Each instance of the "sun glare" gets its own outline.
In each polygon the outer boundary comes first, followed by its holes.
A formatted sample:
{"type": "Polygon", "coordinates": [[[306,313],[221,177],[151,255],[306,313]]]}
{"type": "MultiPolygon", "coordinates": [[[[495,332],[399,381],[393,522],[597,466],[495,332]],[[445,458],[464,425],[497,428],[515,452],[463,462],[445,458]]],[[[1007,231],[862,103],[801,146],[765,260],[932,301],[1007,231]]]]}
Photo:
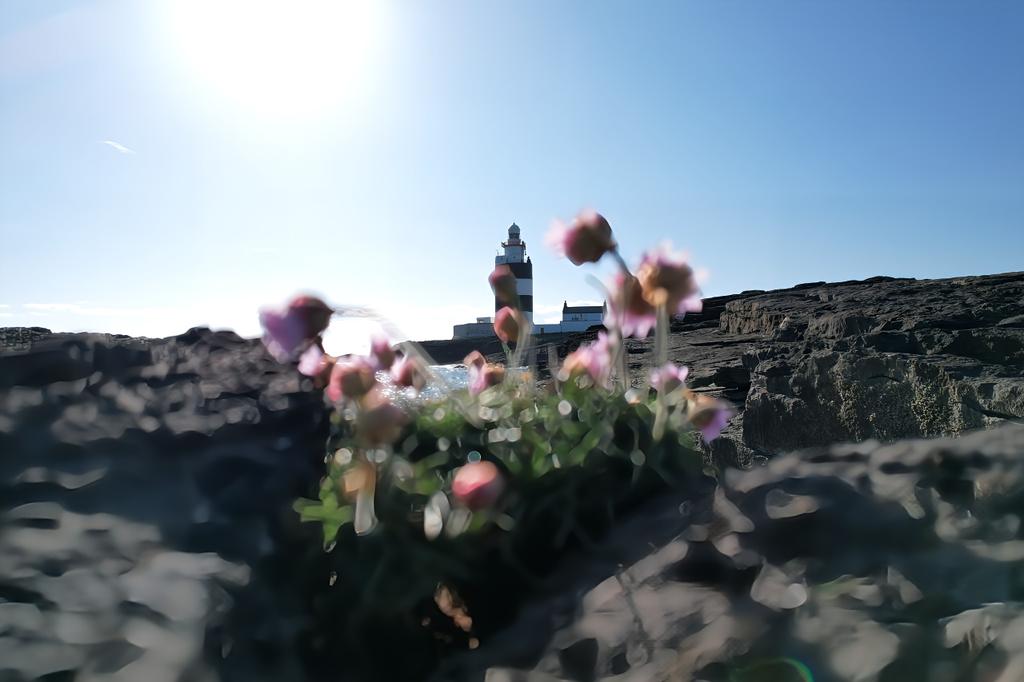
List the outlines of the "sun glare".
{"type": "Polygon", "coordinates": [[[377,44],[379,3],[369,0],[174,0],[166,5],[168,14],[164,21],[179,56],[196,79],[204,83],[211,95],[241,106],[249,113],[292,118],[321,116],[337,109],[367,75],[370,52],[377,44]]]}

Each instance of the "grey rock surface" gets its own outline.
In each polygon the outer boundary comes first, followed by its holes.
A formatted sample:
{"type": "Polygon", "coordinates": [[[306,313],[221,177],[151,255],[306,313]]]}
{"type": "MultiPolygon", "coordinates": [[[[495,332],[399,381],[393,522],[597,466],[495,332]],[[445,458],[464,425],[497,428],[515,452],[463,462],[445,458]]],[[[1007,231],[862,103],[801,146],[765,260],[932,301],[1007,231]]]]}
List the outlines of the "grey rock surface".
{"type": "MultiPolygon", "coordinates": [[[[547,596],[525,607],[519,623],[466,657],[452,658],[440,678],[544,679],[657,679],[726,679],[745,666],[782,666],[775,678],[787,679],[786,657],[814,667],[816,680],[1018,680],[1024,555],[1021,545],[1023,427],[1010,425],[948,441],[898,441],[907,437],[953,435],[1018,419],[1024,412],[1024,274],[929,281],[879,279],[707,299],[704,311],[675,325],[669,358],[692,367],[692,386],[732,401],[742,413],[708,450],[718,462],[751,468],[726,474],[724,488],[708,499],[653,501],[613,532],[602,552],[570,557],[548,586],[547,596]],[[813,446],[821,449],[774,458],[780,452],[813,446]],[[857,446],[831,446],[838,441],[866,441],[857,446]]],[[[198,328],[163,341],[21,328],[0,330],[0,680],[253,680],[330,679],[303,667],[304,606],[290,587],[297,555],[319,551],[315,527],[301,527],[290,505],[319,479],[326,428],[322,399],[294,369],[274,363],[258,342],[198,328]]],[[[638,380],[651,366],[650,340],[629,342],[630,366],[638,380]]],[[[584,338],[561,343],[563,354],[584,338]]]]}
{"type": "Polygon", "coordinates": [[[911,440],[885,445],[875,442],[819,448],[786,455],[746,471],[731,470],[716,493],[702,500],[665,498],[622,526],[580,565],[569,561],[552,580],[551,595],[525,606],[521,619],[478,651],[450,660],[437,680],[702,680],[706,681],[779,680],[922,682],[974,680],[1013,682],[1024,678],[1024,426],[1010,424],[952,439],[911,440]]]}
{"type": "MultiPolygon", "coordinates": [[[[747,466],[757,457],[811,446],[869,439],[888,441],[901,438],[952,435],[1010,420],[1024,420],[1024,279],[1024,272],[938,280],[878,278],[844,283],[814,283],[771,292],[754,292],[705,300],[705,311],[674,324],[668,359],[691,367],[692,386],[732,402],[740,413],[721,438],[706,448],[719,463],[747,466]]],[[[636,383],[651,370],[651,339],[630,342],[631,366],[636,383]]]]}
{"type": "MultiPolygon", "coordinates": [[[[294,679],[298,674],[292,640],[296,606],[273,580],[279,564],[288,560],[289,544],[298,540],[290,504],[315,477],[324,437],[322,403],[296,371],[273,362],[258,342],[198,329],[168,340],[144,340],[104,335],[35,335],[30,350],[0,354],[0,680],[107,680],[144,681],[294,679]]],[[[22,339],[32,335],[7,333],[4,338],[22,339]]]]}

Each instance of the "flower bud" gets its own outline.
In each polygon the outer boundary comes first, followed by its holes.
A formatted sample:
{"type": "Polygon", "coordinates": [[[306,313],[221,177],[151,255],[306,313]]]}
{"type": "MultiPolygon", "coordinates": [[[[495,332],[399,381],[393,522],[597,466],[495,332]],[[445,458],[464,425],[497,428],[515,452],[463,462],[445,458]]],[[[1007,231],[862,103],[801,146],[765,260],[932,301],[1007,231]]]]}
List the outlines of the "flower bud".
{"type": "Polygon", "coordinates": [[[504,305],[519,308],[519,299],[516,278],[512,272],[508,265],[500,264],[495,267],[488,279],[497,301],[504,305]]]}
{"type": "Polygon", "coordinates": [[[688,391],[686,395],[687,399],[687,418],[691,424],[701,432],[705,441],[710,442],[719,436],[734,413],[733,409],[727,404],[709,396],[688,391]]]}
{"type": "Polygon", "coordinates": [[[359,439],[369,446],[378,446],[392,444],[400,437],[403,429],[409,420],[405,412],[391,402],[380,390],[375,388],[367,394],[358,412],[356,420],[356,432],[359,439]]]}
{"type": "Polygon", "coordinates": [[[371,340],[371,355],[378,370],[389,370],[395,361],[396,355],[388,340],[384,337],[376,336],[371,340]]]}
{"type": "Polygon", "coordinates": [[[562,253],[575,265],[598,262],[602,256],[616,248],[616,243],[612,235],[611,226],[603,216],[594,211],[584,211],[579,214],[568,228],[560,223],[556,224],[547,236],[548,243],[557,251],[562,253]]]}
{"type": "Polygon", "coordinates": [[[335,363],[335,358],[325,353],[319,344],[314,343],[300,356],[297,368],[299,372],[314,379],[314,387],[321,388],[327,385],[335,363]]]}
{"type": "Polygon", "coordinates": [[[422,363],[417,357],[405,356],[397,361],[392,368],[392,380],[399,386],[421,390],[426,384],[427,375],[422,363]]]}
{"type": "Polygon", "coordinates": [[[619,272],[614,277],[610,285],[612,295],[609,308],[605,318],[605,325],[609,328],[619,329],[623,337],[646,338],[657,322],[657,310],[643,298],[643,291],[637,278],[630,274],[619,272]]]}
{"type": "Polygon", "coordinates": [[[303,326],[303,332],[306,338],[312,338],[323,332],[328,326],[334,311],[322,300],[314,296],[302,295],[293,299],[288,306],[289,311],[298,316],[303,326]]]}
{"type": "Polygon", "coordinates": [[[452,495],[456,502],[474,511],[490,507],[494,505],[500,497],[505,487],[503,475],[496,465],[488,461],[477,461],[468,463],[457,470],[452,483],[452,495]]]}
{"type": "Polygon", "coordinates": [[[472,350],[464,359],[462,363],[471,369],[475,367],[478,368],[482,367],[487,364],[485,358],[478,350],[472,350]]]}
{"type": "Polygon", "coordinates": [[[507,306],[502,308],[496,313],[493,327],[496,335],[502,342],[507,344],[518,340],[523,321],[522,314],[516,309],[507,306]]]}
{"type": "Polygon", "coordinates": [[[293,361],[298,353],[311,342],[328,326],[333,310],[320,299],[309,296],[301,296],[292,300],[285,309],[265,309],[260,312],[260,321],[264,331],[263,342],[269,352],[280,362],[293,361]]]}
{"type": "Polygon", "coordinates": [[[602,331],[596,341],[588,345],[579,347],[568,355],[563,362],[559,377],[563,381],[580,376],[588,376],[596,386],[608,387],[612,369],[614,348],[610,337],[602,331]]]}
{"type": "Polygon", "coordinates": [[[679,366],[672,363],[666,363],[662,367],[652,370],[650,377],[650,383],[658,392],[664,395],[671,393],[683,387],[688,374],[688,368],[683,366],[679,366]]]}
{"type": "Polygon", "coordinates": [[[477,395],[488,388],[498,385],[504,381],[505,375],[505,367],[494,363],[486,363],[482,366],[474,365],[469,368],[469,390],[472,395],[477,395]]]}
{"type": "Polygon", "coordinates": [[[375,369],[372,363],[365,358],[350,358],[336,362],[332,370],[327,391],[329,399],[338,403],[342,398],[356,399],[365,395],[376,385],[375,369]]]}
{"type": "Polygon", "coordinates": [[[692,268],[680,257],[672,255],[666,245],[658,250],[645,253],[637,270],[637,277],[644,301],[656,308],[664,304],[669,315],[699,310],[701,305],[698,288],[692,268]]]}

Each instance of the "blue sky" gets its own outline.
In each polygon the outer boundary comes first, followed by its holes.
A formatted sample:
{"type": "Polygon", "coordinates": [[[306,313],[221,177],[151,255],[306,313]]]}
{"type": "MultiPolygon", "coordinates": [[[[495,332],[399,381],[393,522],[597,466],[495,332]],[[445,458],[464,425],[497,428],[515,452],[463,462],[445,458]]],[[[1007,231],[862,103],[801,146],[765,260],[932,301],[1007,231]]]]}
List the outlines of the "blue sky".
{"type": "MultiPolygon", "coordinates": [[[[163,336],[203,323],[256,335],[256,308],[300,290],[318,291],[331,301],[377,307],[416,338],[447,337],[452,324],[491,312],[486,276],[508,223],[519,223],[534,261],[536,306],[541,320],[569,301],[595,299],[587,274],[602,276],[602,267],[577,269],[546,252],[542,239],[552,220],[591,206],[609,217],[628,260],[666,238],[708,272],[707,295],[878,275],[938,277],[1024,270],[1024,2],[799,2],[485,2],[259,3],[0,0],[0,323],[163,336]]],[[[351,324],[337,333],[343,345],[366,331],[351,324]]]]}

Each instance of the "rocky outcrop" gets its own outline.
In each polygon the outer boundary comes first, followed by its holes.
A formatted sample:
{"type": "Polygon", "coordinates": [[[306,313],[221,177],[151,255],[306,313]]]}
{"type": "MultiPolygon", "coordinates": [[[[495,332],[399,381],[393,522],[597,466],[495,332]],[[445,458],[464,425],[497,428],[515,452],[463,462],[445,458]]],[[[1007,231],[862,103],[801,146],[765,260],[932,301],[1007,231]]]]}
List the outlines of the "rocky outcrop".
{"type": "Polygon", "coordinates": [[[322,404],[295,371],[275,363],[257,342],[198,329],[168,340],[150,341],[102,335],[38,335],[30,352],[0,354],[0,680],[124,680],[297,679],[293,635],[298,607],[278,584],[285,565],[317,543],[300,529],[289,505],[316,480],[325,435],[322,404]]]}
{"type": "Polygon", "coordinates": [[[48,329],[40,327],[5,327],[0,329],[0,351],[22,351],[30,349],[35,342],[52,336],[53,332],[48,329]]]}
{"type": "Polygon", "coordinates": [[[1024,531],[1024,426],[1006,425],[958,438],[830,446],[787,455],[746,471],[730,470],[715,493],[703,499],[662,499],[618,529],[580,563],[569,562],[550,582],[550,594],[525,606],[520,620],[479,650],[450,660],[436,680],[617,680],[622,681],[705,680],[709,682],[776,680],[935,682],[965,680],[1012,682],[1024,679],[1024,531]]]}
{"type": "MultiPolygon", "coordinates": [[[[1007,425],[957,440],[831,446],[835,442],[953,434],[1021,419],[1024,376],[1024,274],[930,281],[877,279],[707,299],[704,311],[677,324],[670,340],[669,358],[692,367],[692,386],[731,400],[742,412],[710,452],[722,463],[753,465],[750,471],[726,473],[719,493],[704,499],[654,501],[614,532],[601,551],[570,559],[509,631],[438,672],[442,678],[531,674],[530,679],[644,679],[673,678],[742,679],[743,670],[799,659],[821,680],[1020,679],[1021,540],[1023,427],[1007,425]],[[820,448],[766,461],[768,455],[811,445],[820,448]]],[[[299,563],[320,554],[315,528],[300,526],[290,502],[316,487],[326,429],[321,399],[295,371],[272,361],[258,342],[200,329],[164,341],[91,334],[52,334],[36,328],[0,331],[0,680],[222,680],[344,679],[344,671],[309,668],[299,563]]],[[[628,352],[635,379],[651,367],[650,341],[630,341],[628,352]]],[[[586,337],[561,341],[562,355],[586,337]]]]}
{"type": "MultiPolygon", "coordinates": [[[[688,316],[675,326],[670,341],[669,359],[692,367],[693,386],[732,401],[741,413],[722,438],[708,449],[722,463],[748,465],[756,456],[845,441],[951,435],[1024,416],[1024,272],[1011,274],[936,280],[877,278],[855,282],[806,284],[773,292],[754,292],[708,300],[703,314],[688,316]]],[[[637,380],[651,367],[651,340],[630,343],[631,367],[637,380]]]]}

